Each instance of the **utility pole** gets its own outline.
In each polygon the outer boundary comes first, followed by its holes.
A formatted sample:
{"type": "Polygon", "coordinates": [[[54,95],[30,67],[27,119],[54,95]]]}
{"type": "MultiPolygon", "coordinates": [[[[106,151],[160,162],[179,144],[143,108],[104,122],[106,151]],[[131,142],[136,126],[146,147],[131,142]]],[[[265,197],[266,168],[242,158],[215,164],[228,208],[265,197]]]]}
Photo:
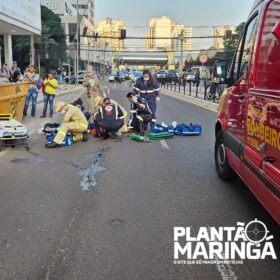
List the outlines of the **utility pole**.
{"type": "Polygon", "coordinates": [[[179,35],[178,34],[178,38],[180,41],[180,54],[181,52],[180,58],[180,62],[179,73],[182,74],[183,66],[183,46],[184,38],[184,34],[183,29],[179,35]]]}
{"type": "Polygon", "coordinates": [[[77,0],[76,4],[77,6],[77,24],[76,37],[77,35],[76,42],[76,61],[75,76],[76,76],[75,83],[77,86],[78,82],[78,77],[79,61],[79,24],[80,26],[79,21],[79,0],[77,0]]]}
{"type": "Polygon", "coordinates": [[[30,65],[34,65],[35,63],[35,59],[34,55],[35,57],[34,41],[34,35],[31,35],[30,38],[30,65]]]}

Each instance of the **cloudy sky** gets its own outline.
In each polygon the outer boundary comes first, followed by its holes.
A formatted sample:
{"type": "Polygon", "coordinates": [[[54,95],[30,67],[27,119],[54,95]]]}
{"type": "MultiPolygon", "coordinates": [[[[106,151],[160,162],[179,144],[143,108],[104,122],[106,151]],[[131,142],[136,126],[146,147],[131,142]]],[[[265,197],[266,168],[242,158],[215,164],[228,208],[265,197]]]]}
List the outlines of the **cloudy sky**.
{"type": "MultiPolygon", "coordinates": [[[[96,0],[96,22],[107,17],[111,17],[118,20],[124,20],[127,28],[127,36],[143,36],[148,29],[149,19],[152,17],[169,16],[176,22],[189,26],[194,26],[193,31],[193,36],[213,35],[213,30],[212,26],[237,25],[246,19],[253,4],[254,0],[167,0],[96,0]]],[[[212,44],[212,40],[206,39],[193,41],[193,49],[208,47],[207,46],[212,44]]],[[[128,47],[140,46],[144,46],[144,40],[127,40],[128,47]]]]}

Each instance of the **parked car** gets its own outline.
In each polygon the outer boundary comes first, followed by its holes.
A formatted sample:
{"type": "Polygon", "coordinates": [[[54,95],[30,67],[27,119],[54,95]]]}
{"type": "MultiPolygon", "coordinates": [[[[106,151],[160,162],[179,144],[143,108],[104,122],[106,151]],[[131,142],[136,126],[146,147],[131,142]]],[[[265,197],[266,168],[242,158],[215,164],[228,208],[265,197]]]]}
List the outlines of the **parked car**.
{"type": "Polygon", "coordinates": [[[121,70],[121,74],[122,74],[125,80],[129,80],[129,72],[126,70],[121,70]]]}
{"type": "Polygon", "coordinates": [[[232,61],[230,69],[226,71],[226,61],[216,61],[213,76],[226,81],[227,87],[221,97],[215,129],[216,140],[215,145],[215,160],[217,173],[223,180],[229,180],[238,175],[245,183],[260,202],[276,221],[280,225],[280,103],[280,81],[279,77],[280,61],[280,39],[279,0],[260,0],[255,2],[238,45],[238,49],[232,61]]]}
{"type": "MultiPolygon", "coordinates": [[[[79,84],[83,83],[86,79],[87,73],[87,71],[79,71],[78,74],[78,82],[79,84]]],[[[77,79],[76,76],[77,75],[72,75],[69,77],[70,76],[66,76],[64,80],[66,82],[64,83],[69,83],[69,78],[70,80],[70,84],[75,84],[77,79]]]]}
{"type": "Polygon", "coordinates": [[[184,76],[187,82],[191,82],[196,80],[196,73],[194,72],[189,72],[184,75],[184,76]]]}
{"type": "Polygon", "coordinates": [[[165,70],[161,70],[157,72],[156,71],[156,75],[159,80],[162,78],[166,78],[167,76],[167,71],[165,70]]]}
{"type": "Polygon", "coordinates": [[[179,71],[177,70],[169,70],[167,73],[167,78],[166,76],[167,82],[171,83],[169,82],[176,82],[176,84],[179,80],[179,71]]]}
{"type": "Polygon", "coordinates": [[[143,73],[139,71],[132,71],[134,72],[130,75],[130,79],[133,80],[131,81],[135,83],[137,79],[141,78],[143,75],[143,73]]]}
{"type": "Polygon", "coordinates": [[[116,72],[112,72],[109,77],[109,82],[114,82],[117,75],[117,73],[116,72]]]}

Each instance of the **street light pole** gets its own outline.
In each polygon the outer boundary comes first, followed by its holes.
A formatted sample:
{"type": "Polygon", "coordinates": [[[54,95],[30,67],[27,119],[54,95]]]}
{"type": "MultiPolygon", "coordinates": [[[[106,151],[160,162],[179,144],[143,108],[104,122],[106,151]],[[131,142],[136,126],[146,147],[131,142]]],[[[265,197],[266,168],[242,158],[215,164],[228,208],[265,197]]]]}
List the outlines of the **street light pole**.
{"type": "Polygon", "coordinates": [[[75,76],[76,76],[75,83],[77,86],[78,82],[78,77],[79,61],[79,5],[78,7],[79,3],[79,0],[77,0],[76,4],[77,6],[77,25],[76,36],[77,34],[76,43],[76,66],[75,73],[76,71],[75,76]]]}
{"type": "Polygon", "coordinates": [[[179,35],[178,34],[178,38],[180,41],[180,54],[181,52],[180,59],[180,65],[179,70],[180,74],[182,74],[183,62],[183,46],[184,36],[183,29],[179,35]]]}

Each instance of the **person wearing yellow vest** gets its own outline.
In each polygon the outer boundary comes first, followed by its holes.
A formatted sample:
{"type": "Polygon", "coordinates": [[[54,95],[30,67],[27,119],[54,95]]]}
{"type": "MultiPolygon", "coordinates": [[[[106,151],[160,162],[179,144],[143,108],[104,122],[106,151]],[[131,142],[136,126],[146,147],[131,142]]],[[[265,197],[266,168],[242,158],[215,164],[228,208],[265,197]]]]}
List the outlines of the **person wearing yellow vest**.
{"type": "Polygon", "coordinates": [[[43,84],[44,86],[44,107],[42,116],[39,117],[41,118],[45,118],[46,116],[48,104],[49,104],[50,108],[50,116],[52,119],[53,115],[53,102],[55,97],[57,86],[58,88],[58,83],[56,79],[54,78],[53,74],[49,73],[48,76],[48,78],[44,80],[43,84]]]}
{"type": "Polygon", "coordinates": [[[80,140],[87,141],[88,139],[87,131],[88,127],[88,122],[85,117],[83,113],[78,107],[59,101],[56,105],[56,112],[59,112],[64,115],[63,122],[62,120],[61,127],[56,136],[53,141],[53,142],[45,144],[47,148],[55,148],[59,146],[63,141],[65,137],[68,132],[72,133],[73,137],[74,137],[74,141],[78,141],[80,140]]]}

